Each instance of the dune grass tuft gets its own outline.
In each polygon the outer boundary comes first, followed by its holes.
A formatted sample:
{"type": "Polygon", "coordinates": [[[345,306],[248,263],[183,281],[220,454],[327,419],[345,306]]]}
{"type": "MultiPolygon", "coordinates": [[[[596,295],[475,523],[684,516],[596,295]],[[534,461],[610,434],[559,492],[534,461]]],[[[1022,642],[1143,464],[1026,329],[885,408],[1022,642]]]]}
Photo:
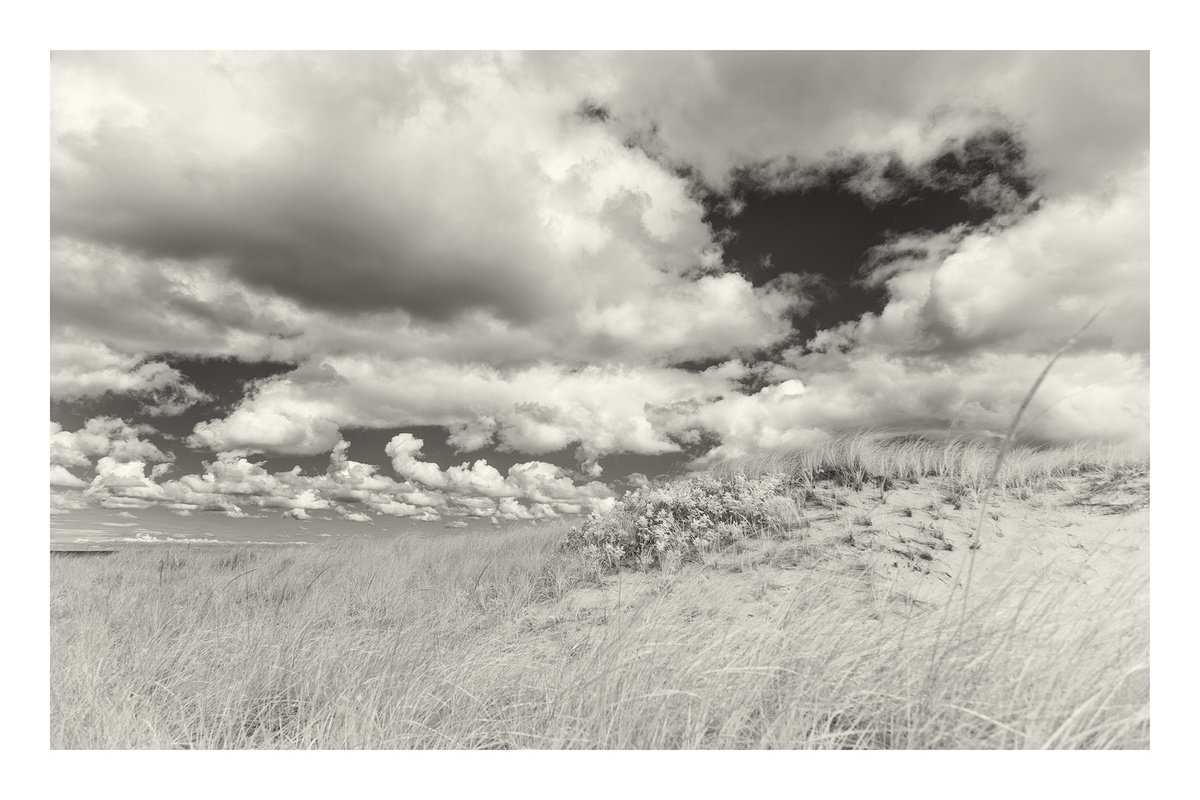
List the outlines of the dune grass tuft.
{"type": "MultiPolygon", "coordinates": [[[[999,441],[964,437],[938,438],[867,431],[834,436],[804,448],[763,452],[752,456],[728,459],[712,465],[709,470],[717,474],[789,475],[806,484],[827,479],[857,490],[868,484],[881,487],[901,481],[935,480],[949,492],[979,494],[987,483],[1001,445],[999,441]]],[[[996,481],[997,491],[1025,496],[1057,486],[1062,479],[1088,473],[1108,477],[1148,472],[1149,456],[1145,445],[1080,442],[1066,445],[1015,445],[1007,451],[996,481]]]]}

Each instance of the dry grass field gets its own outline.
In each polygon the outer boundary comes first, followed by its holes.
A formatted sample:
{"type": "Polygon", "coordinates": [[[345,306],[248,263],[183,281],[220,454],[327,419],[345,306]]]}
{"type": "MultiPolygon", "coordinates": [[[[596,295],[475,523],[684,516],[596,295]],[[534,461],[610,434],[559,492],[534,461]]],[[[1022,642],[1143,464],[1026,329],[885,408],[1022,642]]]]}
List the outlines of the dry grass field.
{"type": "Polygon", "coordinates": [[[994,450],[984,443],[842,438],[821,449],[739,462],[642,491],[603,519],[483,533],[452,533],[301,547],[137,549],[102,558],[51,559],[51,746],[57,748],[1148,748],[1149,739],[1148,463],[1144,455],[1102,448],[1016,449],[1005,462],[995,493],[985,496],[994,450]]]}

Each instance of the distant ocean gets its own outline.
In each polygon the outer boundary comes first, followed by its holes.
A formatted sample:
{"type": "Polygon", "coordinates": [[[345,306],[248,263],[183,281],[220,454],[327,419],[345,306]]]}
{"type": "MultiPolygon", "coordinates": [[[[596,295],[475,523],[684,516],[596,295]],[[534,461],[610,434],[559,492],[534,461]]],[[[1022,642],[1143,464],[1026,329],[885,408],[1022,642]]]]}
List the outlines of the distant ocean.
{"type": "Polygon", "coordinates": [[[416,533],[427,535],[455,535],[490,532],[497,529],[488,519],[446,520],[435,522],[420,522],[405,518],[381,517],[370,523],[360,523],[314,514],[310,520],[285,519],[279,510],[247,518],[231,519],[217,512],[195,512],[189,516],[182,516],[163,509],[150,508],[131,511],[95,509],[52,515],[50,522],[50,546],[52,550],[88,549],[107,550],[150,545],[197,546],[240,545],[307,545],[335,540],[393,537],[416,533]]]}

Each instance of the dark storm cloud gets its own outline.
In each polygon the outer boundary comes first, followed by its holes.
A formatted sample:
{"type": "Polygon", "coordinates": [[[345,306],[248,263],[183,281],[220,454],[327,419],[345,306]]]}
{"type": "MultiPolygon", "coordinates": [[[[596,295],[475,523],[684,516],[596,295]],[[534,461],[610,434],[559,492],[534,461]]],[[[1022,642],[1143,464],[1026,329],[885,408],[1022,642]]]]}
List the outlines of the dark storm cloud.
{"type": "Polygon", "coordinates": [[[991,173],[995,180],[959,186],[1006,159],[1018,167],[1023,155],[1005,152],[1015,140],[977,132],[1001,124],[1018,127],[1039,146],[1036,169],[1045,169],[1046,148],[1062,149],[1064,116],[1044,113],[1050,103],[1069,102],[1071,116],[1104,131],[1071,152],[1107,159],[1099,176],[1146,138],[1128,91],[1098,96],[1096,75],[1126,77],[1145,68],[1137,54],[903,53],[639,53],[405,58],[389,54],[173,57],[168,81],[142,74],[158,67],[151,56],[68,54],[55,59],[60,74],[104,73],[134,90],[108,105],[96,125],[60,125],[52,181],[52,228],[59,237],[98,242],[146,257],[216,260],[240,280],[314,308],[343,313],[400,309],[419,318],[441,322],[473,308],[526,324],[573,300],[570,274],[580,268],[598,273],[631,253],[593,241],[599,234],[675,271],[696,267],[707,241],[699,227],[672,241],[649,233],[642,187],[632,185],[586,210],[589,240],[563,239],[559,215],[578,206],[587,194],[586,175],[551,176],[560,164],[596,159],[596,141],[652,131],[649,153],[717,185],[744,180],[746,164],[758,164],[758,185],[790,181],[834,157],[851,164],[859,192],[901,202],[923,192],[957,193],[979,208],[1028,194],[1027,174],[991,173]],[[541,131],[558,126],[553,146],[541,131]]]}
{"type": "Polygon", "coordinates": [[[104,57],[70,53],[55,59],[58,86],[51,187],[53,234],[59,241],[92,243],[138,259],[193,262],[248,287],[292,300],[302,308],[339,313],[401,311],[418,320],[444,322],[474,311],[519,324],[533,323],[589,300],[590,285],[622,281],[642,284],[659,274],[680,275],[712,259],[713,242],[685,185],[642,152],[622,146],[618,133],[577,112],[586,85],[544,80],[541,60],[490,54],[430,56],[299,54],[273,59],[252,54],[115,54],[104,57]],[[148,76],[167,63],[171,81],[148,76]],[[391,95],[377,90],[386,84],[408,87],[391,95]]]}
{"type": "MultiPolygon", "coordinates": [[[[281,149],[250,165],[237,162],[198,163],[170,149],[150,131],[107,126],[86,137],[64,137],[58,145],[79,172],[56,175],[52,183],[52,224],[55,235],[114,246],[148,258],[224,260],[233,276],[314,307],[344,312],[402,308],[419,317],[441,320],[468,308],[487,308],[506,318],[527,319],[547,310],[549,302],[533,272],[541,254],[509,234],[537,225],[520,205],[498,204],[489,210],[485,229],[462,230],[453,218],[454,210],[427,203],[420,187],[409,205],[388,196],[388,189],[413,180],[402,173],[381,182],[350,141],[335,137],[327,141],[317,125],[303,142],[280,142],[281,149]],[[480,237],[478,248],[455,246],[456,239],[480,237]]],[[[483,193],[484,175],[462,176],[483,193]]]]}

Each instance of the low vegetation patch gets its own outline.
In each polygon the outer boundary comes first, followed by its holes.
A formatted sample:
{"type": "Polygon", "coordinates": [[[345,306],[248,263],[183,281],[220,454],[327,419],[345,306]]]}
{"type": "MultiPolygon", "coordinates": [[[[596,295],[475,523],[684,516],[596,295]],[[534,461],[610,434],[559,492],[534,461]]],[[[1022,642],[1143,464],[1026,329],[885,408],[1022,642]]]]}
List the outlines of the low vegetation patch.
{"type": "Polygon", "coordinates": [[[581,526],[570,529],[567,544],[587,560],[601,567],[637,566],[642,569],[687,561],[700,552],[782,524],[785,520],[782,499],[790,481],[782,475],[763,475],[750,479],[741,472],[720,474],[699,474],[669,483],[644,487],[629,494],[610,512],[590,515],[581,526]]]}

